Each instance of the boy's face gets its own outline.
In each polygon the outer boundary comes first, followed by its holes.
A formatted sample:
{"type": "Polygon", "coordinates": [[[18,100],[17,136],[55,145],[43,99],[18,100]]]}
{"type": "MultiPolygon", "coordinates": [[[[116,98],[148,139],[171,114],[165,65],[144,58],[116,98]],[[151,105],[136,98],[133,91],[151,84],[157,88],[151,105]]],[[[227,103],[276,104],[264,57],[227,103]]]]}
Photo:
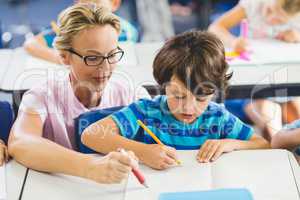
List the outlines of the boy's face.
{"type": "Polygon", "coordinates": [[[170,111],[176,119],[185,123],[191,123],[195,121],[205,110],[207,107],[213,96],[214,95],[202,96],[196,96],[184,86],[184,84],[175,76],[174,75],[171,79],[170,83],[166,86],[166,89],[167,103],[170,111]]]}
{"type": "Polygon", "coordinates": [[[288,23],[292,16],[287,13],[281,6],[279,3],[271,3],[273,4],[268,4],[264,5],[262,12],[265,19],[266,23],[273,26],[278,25],[282,25],[288,23]]]}

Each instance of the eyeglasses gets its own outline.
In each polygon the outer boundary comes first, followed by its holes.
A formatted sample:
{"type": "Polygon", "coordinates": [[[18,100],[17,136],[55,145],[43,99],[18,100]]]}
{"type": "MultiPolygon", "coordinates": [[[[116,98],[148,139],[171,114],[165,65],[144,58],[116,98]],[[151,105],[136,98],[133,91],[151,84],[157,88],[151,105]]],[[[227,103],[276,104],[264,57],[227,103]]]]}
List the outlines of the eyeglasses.
{"type": "Polygon", "coordinates": [[[88,66],[97,66],[101,65],[104,61],[106,58],[109,64],[114,64],[120,61],[122,58],[124,54],[124,51],[119,47],[117,47],[117,51],[107,56],[103,56],[99,55],[100,56],[95,55],[83,56],[78,53],[73,49],[68,49],[68,51],[78,56],[83,59],[84,63],[88,66]]]}

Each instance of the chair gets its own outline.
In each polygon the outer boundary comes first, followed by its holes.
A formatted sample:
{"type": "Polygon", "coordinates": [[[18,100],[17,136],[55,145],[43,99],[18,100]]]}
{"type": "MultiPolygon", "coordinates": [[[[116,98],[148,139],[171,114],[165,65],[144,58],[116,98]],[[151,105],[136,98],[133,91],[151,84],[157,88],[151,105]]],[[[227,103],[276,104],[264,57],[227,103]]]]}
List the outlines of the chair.
{"type": "Polygon", "coordinates": [[[14,113],[11,104],[5,101],[0,101],[0,138],[7,144],[8,139],[10,130],[12,126],[14,119],[14,113]]]}

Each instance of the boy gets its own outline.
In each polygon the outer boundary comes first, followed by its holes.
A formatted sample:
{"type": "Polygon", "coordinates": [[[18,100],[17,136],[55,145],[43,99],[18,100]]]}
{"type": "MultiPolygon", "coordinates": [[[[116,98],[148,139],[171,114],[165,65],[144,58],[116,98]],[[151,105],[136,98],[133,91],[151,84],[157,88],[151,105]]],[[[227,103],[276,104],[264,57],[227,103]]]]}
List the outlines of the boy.
{"type": "Polygon", "coordinates": [[[226,74],[228,66],[225,60],[224,49],[221,41],[214,35],[206,32],[194,31],[178,35],[166,42],[156,57],[153,64],[154,76],[159,85],[165,88],[166,95],[158,96],[152,100],[144,99],[132,104],[108,117],[93,124],[84,131],[82,137],[82,143],[101,153],[107,153],[120,147],[133,151],[144,164],[156,169],[165,169],[171,167],[177,159],[175,149],[200,149],[197,158],[199,162],[207,162],[216,160],[222,153],[243,149],[269,148],[267,141],[253,133],[253,129],[243,123],[236,117],[231,114],[222,106],[211,101],[217,90],[225,90],[232,74],[226,74]],[[158,145],[146,134],[139,135],[137,121],[138,119],[144,122],[166,146],[164,147],[158,145]]]}

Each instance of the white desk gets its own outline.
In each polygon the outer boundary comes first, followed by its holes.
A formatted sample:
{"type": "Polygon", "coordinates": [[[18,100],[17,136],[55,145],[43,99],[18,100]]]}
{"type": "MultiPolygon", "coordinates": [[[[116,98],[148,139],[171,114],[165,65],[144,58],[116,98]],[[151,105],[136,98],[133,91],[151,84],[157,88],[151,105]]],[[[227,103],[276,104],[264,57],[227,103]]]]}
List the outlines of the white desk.
{"type": "Polygon", "coordinates": [[[69,176],[45,174],[31,170],[28,175],[22,199],[26,200],[39,199],[47,200],[60,199],[67,199],[80,200],[84,199],[127,200],[156,200],[159,193],[164,192],[199,190],[206,190],[220,188],[237,188],[244,187],[249,189],[252,193],[255,200],[300,200],[300,169],[293,156],[285,150],[257,150],[253,151],[240,151],[226,154],[214,163],[200,164],[195,160],[196,151],[179,151],[179,157],[183,164],[182,166],[169,169],[165,171],[160,171],[154,170],[141,165],[141,169],[145,175],[150,189],[143,188],[131,174],[127,184],[124,182],[118,185],[102,185],[78,178],[69,176]]]}
{"type": "MultiPolygon", "coordinates": [[[[291,89],[291,85],[297,87],[292,90],[299,94],[300,83],[299,79],[300,69],[300,56],[297,55],[300,50],[300,45],[287,45],[280,43],[277,44],[277,48],[272,47],[269,41],[265,41],[266,50],[258,42],[254,43],[256,55],[254,53],[252,62],[238,61],[231,63],[230,71],[235,72],[231,81],[232,88],[238,87],[242,86],[241,90],[244,94],[248,85],[249,87],[249,95],[253,90],[261,90],[261,86],[266,87],[279,89],[275,86],[288,85],[291,89]],[[285,53],[290,49],[291,53],[285,53]],[[275,56],[270,58],[270,54],[275,56]]],[[[22,48],[12,50],[4,50],[0,51],[0,89],[9,91],[18,90],[26,90],[52,76],[58,71],[60,73],[67,73],[67,68],[52,64],[48,62],[40,60],[28,55],[22,48]]],[[[125,43],[119,45],[124,49],[125,53],[124,59],[118,64],[120,65],[115,72],[115,76],[124,78],[133,86],[139,85],[156,86],[157,84],[154,79],[152,73],[152,64],[155,56],[159,49],[164,44],[160,43],[143,43],[139,44],[125,43]]]]}
{"type": "Polygon", "coordinates": [[[26,168],[15,161],[13,159],[6,164],[6,184],[7,196],[7,200],[15,200],[19,199],[19,197],[22,187],[26,172],[26,168]]]}

